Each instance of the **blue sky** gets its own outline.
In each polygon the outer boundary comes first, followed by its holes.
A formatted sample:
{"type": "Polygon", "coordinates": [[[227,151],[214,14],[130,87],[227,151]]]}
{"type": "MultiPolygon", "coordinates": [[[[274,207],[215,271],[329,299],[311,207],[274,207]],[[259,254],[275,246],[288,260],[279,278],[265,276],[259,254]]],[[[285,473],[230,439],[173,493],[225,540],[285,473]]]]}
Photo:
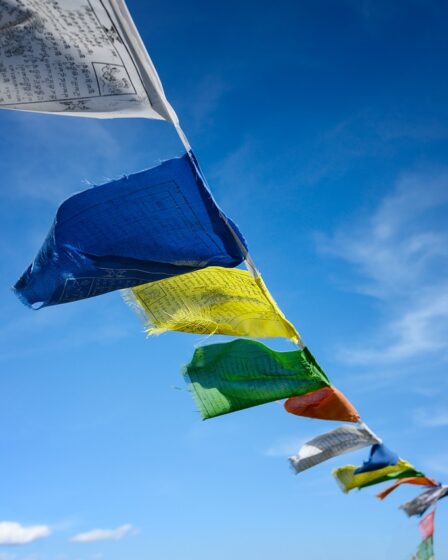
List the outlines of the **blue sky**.
{"type": "MultiPolygon", "coordinates": [[[[337,387],[344,391],[387,445],[430,476],[448,481],[447,339],[448,331],[448,205],[447,4],[431,0],[385,1],[356,0],[184,2],[128,2],[130,8],[218,202],[240,226],[268,286],[337,387]]],[[[10,290],[41,244],[61,200],[86,186],[154,165],[158,161],[181,154],[183,149],[168,123],[139,120],[94,121],[4,111],[0,113],[1,186],[0,381],[0,520],[36,528],[42,538],[17,547],[0,546],[0,560],[141,560],[278,558],[392,560],[409,558],[420,540],[415,523],[396,508],[418,491],[403,487],[382,503],[374,498],[377,487],[343,496],[331,476],[331,468],[363,460],[367,451],[336,459],[295,477],[285,460],[301,443],[337,424],[289,417],[277,403],[202,422],[179,373],[202,337],[171,333],[147,340],[141,324],[117,293],[35,312],[24,308],[10,290]],[[79,537],[98,528],[106,532],[79,537]]],[[[448,503],[441,502],[436,519],[436,552],[438,560],[448,560],[448,503]]]]}

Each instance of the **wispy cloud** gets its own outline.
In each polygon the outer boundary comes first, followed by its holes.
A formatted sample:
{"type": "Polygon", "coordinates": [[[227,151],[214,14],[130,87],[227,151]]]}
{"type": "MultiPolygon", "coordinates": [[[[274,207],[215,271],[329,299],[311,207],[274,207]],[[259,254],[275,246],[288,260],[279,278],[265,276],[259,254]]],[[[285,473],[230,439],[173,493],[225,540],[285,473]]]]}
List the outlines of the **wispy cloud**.
{"type": "Polygon", "coordinates": [[[445,409],[439,408],[429,410],[420,408],[414,411],[414,420],[415,424],[421,427],[444,427],[448,426],[448,413],[445,409]]]}
{"type": "Polygon", "coordinates": [[[308,439],[301,437],[293,436],[283,437],[264,451],[264,455],[271,457],[287,457],[294,454],[298,452],[298,451],[306,441],[308,439]]]}
{"type": "Polygon", "coordinates": [[[0,522],[0,545],[23,545],[50,536],[51,532],[50,528],[46,525],[24,526],[16,522],[3,521],[5,522],[0,522]]]}
{"type": "Polygon", "coordinates": [[[438,473],[444,475],[448,475],[448,455],[444,454],[442,455],[436,455],[427,459],[424,464],[425,468],[429,473],[433,471],[437,474],[438,473]]]}
{"type": "Polygon", "coordinates": [[[135,533],[134,527],[130,524],[126,524],[121,526],[114,529],[94,529],[90,531],[78,534],[70,538],[70,542],[81,543],[86,543],[98,541],[108,540],[112,540],[116,541],[121,539],[130,534],[135,533]]]}
{"type": "Polygon", "coordinates": [[[0,552],[0,560],[15,560],[16,556],[17,555],[7,552],[0,552]]]}
{"type": "Polygon", "coordinates": [[[410,359],[420,354],[440,350],[445,347],[448,331],[448,232],[443,215],[448,204],[448,170],[440,169],[436,172],[418,172],[401,176],[392,193],[384,197],[374,212],[349,227],[345,227],[331,236],[318,236],[318,246],[323,253],[345,260],[353,266],[358,275],[358,281],[350,288],[372,297],[381,302],[380,308],[384,322],[366,346],[344,351],[342,357],[346,362],[356,364],[381,363],[390,363],[410,359]]]}

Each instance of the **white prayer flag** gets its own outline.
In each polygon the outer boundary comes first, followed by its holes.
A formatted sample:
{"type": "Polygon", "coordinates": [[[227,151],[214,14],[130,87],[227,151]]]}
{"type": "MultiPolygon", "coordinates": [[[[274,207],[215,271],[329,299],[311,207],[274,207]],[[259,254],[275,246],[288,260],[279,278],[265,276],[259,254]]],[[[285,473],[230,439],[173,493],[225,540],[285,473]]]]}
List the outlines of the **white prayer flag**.
{"type": "Polygon", "coordinates": [[[0,0],[0,108],[101,118],[138,117],[167,120],[177,126],[178,122],[177,116],[167,100],[160,80],[123,0],[0,0]]]}
{"type": "Polygon", "coordinates": [[[441,499],[448,496],[448,486],[443,486],[441,485],[424,491],[412,500],[400,506],[400,509],[403,509],[408,516],[422,515],[428,508],[436,504],[441,499]]]}
{"type": "Polygon", "coordinates": [[[315,466],[334,457],[366,447],[378,443],[382,441],[362,423],[357,425],[344,425],[339,427],[334,430],[318,436],[308,442],[302,446],[297,455],[288,458],[294,470],[298,473],[315,466]]]}

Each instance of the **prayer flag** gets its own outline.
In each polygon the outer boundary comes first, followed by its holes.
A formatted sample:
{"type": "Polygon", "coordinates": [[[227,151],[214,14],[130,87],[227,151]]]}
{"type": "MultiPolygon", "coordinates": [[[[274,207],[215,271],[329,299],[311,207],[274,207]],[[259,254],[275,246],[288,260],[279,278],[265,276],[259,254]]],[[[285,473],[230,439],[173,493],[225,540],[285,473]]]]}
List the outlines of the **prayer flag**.
{"type": "Polygon", "coordinates": [[[429,508],[437,503],[441,499],[448,495],[448,486],[443,486],[441,485],[436,487],[426,490],[410,501],[400,506],[409,517],[417,515],[423,515],[429,508]]]}
{"type": "Polygon", "coordinates": [[[197,348],[190,363],[185,367],[185,377],[202,417],[206,419],[291,396],[308,392],[330,384],[327,378],[307,348],[286,352],[277,352],[256,341],[244,339],[238,339],[227,343],[213,344],[197,348]]]}
{"type": "Polygon", "coordinates": [[[237,237],[237,230],[234,224],[229,227],[228,220],[214,202],[204,183],[202,176],[186,154],[181,158],[171,159],[154,168],[138,173],[86,190],[67,199],[58,209],[54,223],[43,245],[34,261],[15,285],[16,294],[27,304],[35,308],[74,301],[192,271],[211,265],[230,267],[240,264],[244,258],[244,241],[237,237]]]}
{"type": "Polygon", "coordinates": [[[361,418],[354,407],[341,391],[332,386],[329,386],[301,396],[290,397],[284,404],[285,410],[290,413],[295,415],[312,418],[327,420],[335,420],[351,422],[356,422],[361,418]]]}
{"type": "Polygon", "coordinates": [[[417,550],[417,554],[413,558],[412,560],[435,560],[434,550],[433,545],[433,537],[429,537],[421,542],[417,550]]]}
{"type": "Polygon", "coordinates": [[[424,476],[423,474],[415,470],[412,464],[400,458],[396,464],[384,467],[374,471],[363,472],[359,474],[355,474],[357,470],[357,466],[349,465],[335,469],[333,474],[341,488],[342,491],[346,493],[356,488],[360,489],[383,482],[399,478],[415,476],[424,476]]]}
{"type": "Polygon", "coordinates": [[[202,270],[136,287],[129,294],[129,299],[137,304],[137,309],[142,310],[148,334],[157,334],[169,331],[179,331],[200,334],[218,334],[236,336],[247,336],[260,338],[275,337],[283,337],[298,341],[299,335],[291,323],[285,318],[265,286],[260,276],[254,278],[247,271],[217,267],[210,267],[202,270]]]}
{"type": "Polygon", "coordinates": [[[381,492],[376,495],[379,499],[383,500],[385,498],[399,486],[403,484],[407,484],[427,486],[439,486],[439,483],[432,479],[425,477],[409,477],[407,478],[400,479],[396,481],[390,486],[381,492]]]}
{"type": "Polygon", "coordinates": [[[422,535],[422,538],[425,539],[432,537],[434,533],[434,523],[435,511],[433,511],[426,515],[419,523],[419,529],[422,535]]]}
{"type": "Polygon", "coordinates": [[[397,464],[399,459],[398,455],[390,450],[383,444],[376,444],[371,447],[370,455],[368,461],[364,462],[363,465],[354,471],[354,474],[359,474],[372,471],[375,471],[385,467],[397,464]]]}
{"type": "Polygon", "coordinates": [[[52,1],[30,0],[10,0],[0,3],[0,108],[92,117],[142,117],[167,120],[176,125],[179,120],[166,98],[160,80],[123,0],[64,0],[52,1]]]}
{"type": "Polygon", "coordinates": [[[318,436],[309,441],[301,448],[297,454],[289,458],[290,463],[296,473],[306,470],[334,457],[366,447],[381,441],[365,425],[361,424],[356,426],[348,425],[341,426],[332,431],[318,436]]]}

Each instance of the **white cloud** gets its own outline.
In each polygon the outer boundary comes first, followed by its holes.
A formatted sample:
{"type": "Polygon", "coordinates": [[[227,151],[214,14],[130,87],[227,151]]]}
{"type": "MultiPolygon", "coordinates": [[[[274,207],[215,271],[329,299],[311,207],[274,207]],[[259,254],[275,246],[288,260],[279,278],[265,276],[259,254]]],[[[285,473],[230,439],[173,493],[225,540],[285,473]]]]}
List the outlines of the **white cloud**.
{"type": "Polygon", "coordinates": [[[45,525],[38,525],[25,527],[18,523],[14,522],[0,522],[0,545],[21,545],[30,543],[36,540],[48,537],[52,533],[49,527],[45,525]]]}
{"type": "Polygon", "coordinates": [[[437,455],[431,458],[430,458],[425,461],[425,469],[429,472],[433,471],[437,474],[438,473],[444,475],[448,475],[448,455],[437,455]]]}
{"type": "Polygon", "coordinates": [[[289,437],[285,437],[279,440],[267,449],[264,451],[264,455],[272,457],[287,457],[292,455],[298,452],[302,445],[306,442],[306,438],[299,438],[295,436],[291,436],[289,437]]]}
{"type": "Polygon", "coordinates": [[[391,363],[406,360],[421,354],[440,350],[445,347],[448,331],[448,284],[446,280],[448,269],[448,231],[445,220],[441,217],[448,204],[448,170],[444,169],[434,173],[414,173],[403,176],[397,183],[393,192],[382,200],[374,212],[349,228],[344,228],[331,237],[318,236],[318,244],[322,252],[342,259],[353,265],[360,278],[353,289],[381,301],[380,310],[385,320],[367,345],[344,351],[341,356],[345,362],[354,364],[391,363]]]}
{"type": "Polygon", "coordinates": [[[119,540],[130,534],[134,532],[135,530],[131,524],[126,524],[114,529],[94,529],[90,531],[84,533],[80,533],[70,538],[70,542],[81,543],[85,543],[97,541],[108,540],[119,540]]]}
{"type": "Polygon", "coordinates": [[[443,427],[448,426],[448,412],[444,409],[436,409],[429,410],[425,409],[418,409],[414,411],[414,420],[417,425],[423,427],[443,427]]]}

